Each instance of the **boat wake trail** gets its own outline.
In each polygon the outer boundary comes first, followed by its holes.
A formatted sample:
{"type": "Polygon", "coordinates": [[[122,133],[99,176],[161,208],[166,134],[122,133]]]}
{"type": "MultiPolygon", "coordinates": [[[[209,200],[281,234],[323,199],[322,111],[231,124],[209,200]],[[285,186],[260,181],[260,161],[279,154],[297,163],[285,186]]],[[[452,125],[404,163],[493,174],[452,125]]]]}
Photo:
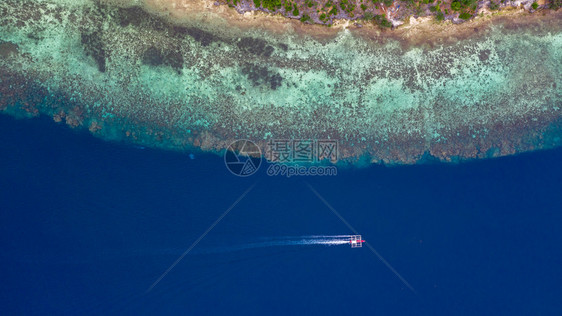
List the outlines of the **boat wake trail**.
{"type": "Polygon", "coordinates": [[[226,247],[212,250],[210,249],[206,252],[220,252],[237,251],[249,249],[273,247],[294,246],[307,246],[322,245],[327,246],[346,245],[350,245],[350,235],[337,235],[331,236],[316,235],[312,236],[286,237],[267,238],[269,239],[266,241],[258,242],[226,247]]]}

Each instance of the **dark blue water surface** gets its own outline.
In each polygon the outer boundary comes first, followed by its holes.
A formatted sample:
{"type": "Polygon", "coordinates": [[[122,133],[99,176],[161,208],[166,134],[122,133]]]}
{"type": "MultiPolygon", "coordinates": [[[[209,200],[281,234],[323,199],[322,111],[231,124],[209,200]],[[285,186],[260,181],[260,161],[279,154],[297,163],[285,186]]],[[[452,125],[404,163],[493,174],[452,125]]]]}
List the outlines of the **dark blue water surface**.
{"type": "Polygon", "coordinates": [[[510,314],[555,314],[561,310],[562,252],[562,149],[452,165],[439,164],[397,167],[373,166],[361,169],[340,170],[336,178],[268,177],[264,169],[249,178],[236,178],[225,168],[222,157],[209,154],[169,152],[106,142],[43,119],[19,120],[0,115],[0,246],[0,314],[145,314],[168,313],[194,315],[289,315],[322,314],[326,315],[421,314],[441,315],[510,314]],[[417,291],[413,293],[366,248],[355,249],[345,246],[273,246],[234,251],[242,245],[293,236],[347,234],[352,233],[306,186],[304,179],[317,189],[388,261],[417,291]],[[256,187],[148,294],[147,289],[248,187],[257,182],[256,187]]]}

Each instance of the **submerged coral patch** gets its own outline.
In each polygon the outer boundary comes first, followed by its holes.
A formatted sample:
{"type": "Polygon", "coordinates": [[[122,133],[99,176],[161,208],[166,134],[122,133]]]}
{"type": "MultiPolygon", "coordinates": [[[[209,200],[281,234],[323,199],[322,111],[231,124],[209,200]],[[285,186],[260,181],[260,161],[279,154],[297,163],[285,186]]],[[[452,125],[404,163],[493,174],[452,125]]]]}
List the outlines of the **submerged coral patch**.
{"type": "Polygon", "coordinates": [[[237,46],[242,50],[248,53],[259,56],[270,57],[273,52],[274,52],[274,48],[268,44],[265,40],[254,38],[248,37],[244,37],[238,41],[237,46]]]}
{"type": "Polygon", "coordinates": [[[184,61],[183,56],[180,50],[178,49],[166,51],[162,51],[155,47],[149,47],[143,54],[142,59],[142,63],[147,65],[154,66],[166,65],[171,67],[180,73],[183,67],[184,61]]]}
{"type": "Polygon", "coordinates": [[[87,33],[81,33],[81,42],[84,48],[86,55],[91,56],[95,61],[100,72],[106,72],[106,58],[107,56],[106,51],[104,48],[104,44],[101,38],[101,34],[99,32],[87,33]]]}

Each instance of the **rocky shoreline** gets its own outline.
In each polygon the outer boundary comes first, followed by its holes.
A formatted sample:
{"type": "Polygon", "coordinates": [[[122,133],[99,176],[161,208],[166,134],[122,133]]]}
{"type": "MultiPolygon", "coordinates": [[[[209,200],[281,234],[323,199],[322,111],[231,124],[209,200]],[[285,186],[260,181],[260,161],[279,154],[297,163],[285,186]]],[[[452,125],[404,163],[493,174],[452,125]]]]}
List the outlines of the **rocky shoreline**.
{"type": "Polygon", "coordinates": [[[437,22],[450,21],[455,24],[463,23],[476,17],[507,9],[522,9],[528,12],[533,13],[542,10],[552,9],[557,10],[560,6],[560,0],[517,0],[513,1],[505,0],[496,1],[492,0],[455,0],[451,1],[429,0],[416,1],[412,0],[401,1],[383,0],[356,0],[352,1],[346,0],[220,0],[213,3],[216,6],[227,5],[240,14],[259,13],[279,15],[286,18],[300,21],[307,24],[317,24],[331,27],[338,21],[353,21],[357,27],[361,27],[365,24],[374,24],[382,28],[395,28],[405,23],[410,18],[432,17],[437,22]]]}

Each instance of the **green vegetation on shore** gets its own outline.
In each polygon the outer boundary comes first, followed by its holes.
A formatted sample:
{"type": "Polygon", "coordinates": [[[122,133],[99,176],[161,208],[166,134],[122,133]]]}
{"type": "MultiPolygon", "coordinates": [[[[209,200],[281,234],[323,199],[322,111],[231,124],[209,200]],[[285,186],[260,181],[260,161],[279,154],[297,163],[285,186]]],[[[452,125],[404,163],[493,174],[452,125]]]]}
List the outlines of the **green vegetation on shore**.
{"type": "MultiPolygon", "coordinates": [[[[372,0],[221,0],[232,6],[244,7],[244,10],[263,10],[268,12],[281,14],[286,17],[299,19],[302,23],[322,24],[330,27],[336,19],[360,20],[370,22],[383,28],[390,28],[395,21],[400,21],[409,16],[434,16],[435,20],[439,22],[456,16],[463,20],[468,20],[475,16],[479,5],[483,6],[483,0],[372,0]]],[[[491,0],[488,4],[489,10],[499,10],[501,5],[507,0],[491,0]]],[[[541,7],[556,10],[562,5],[562,0],[550,0],[549,4],[541,7]]],[[[531,6],[532,10],[537,10],[540,6],[535,1],[531,6]]]]}

